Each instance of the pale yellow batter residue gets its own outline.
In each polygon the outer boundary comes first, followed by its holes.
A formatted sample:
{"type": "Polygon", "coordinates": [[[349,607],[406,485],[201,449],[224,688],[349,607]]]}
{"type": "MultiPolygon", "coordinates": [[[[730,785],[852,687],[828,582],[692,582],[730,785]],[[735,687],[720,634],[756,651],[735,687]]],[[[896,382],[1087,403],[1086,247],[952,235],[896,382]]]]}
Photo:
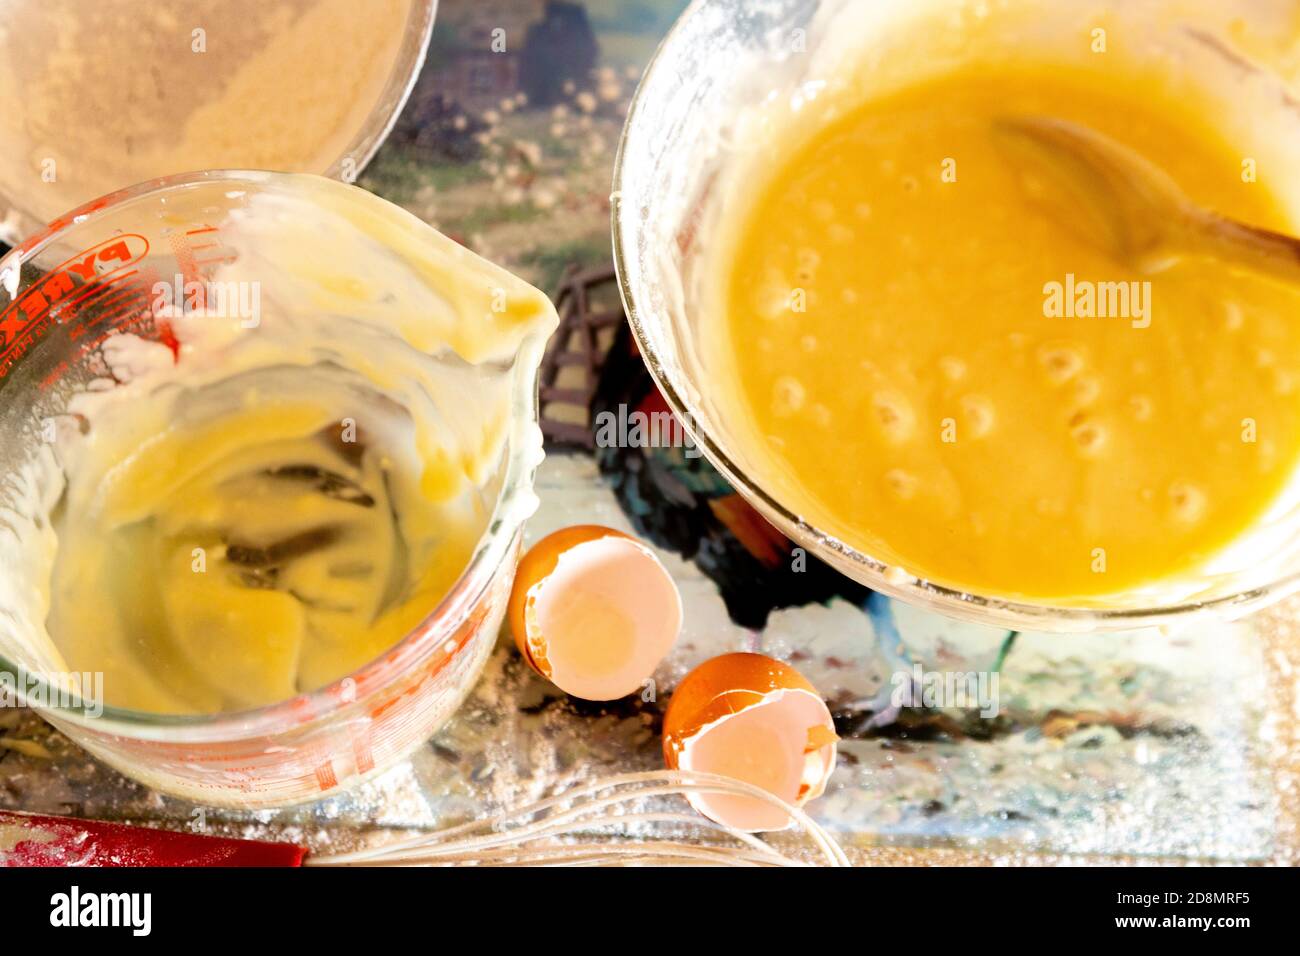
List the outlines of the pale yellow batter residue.
{"type": "Polygon", "coordinates": [[[208,713],[250,709],[320,688],[378,658],[419,626],[463,573],[497,508],[507,444],[520,426],[513,358],[523,342],[549,332],[557,319],[547,296],[361,190],[303,176],[260,191],[217,225],[232,262],[218,269],[214,282],[260,284],[260,315],[228,316],[163,309],[180,349],[130,334],[115,335],[103,349],[112,376],[75,395],[59,423],[55,452],[65,488],[43,523],[52,529],[47,628],[62,670],[101,672],[106,705],[162,713],[208,713]]]}

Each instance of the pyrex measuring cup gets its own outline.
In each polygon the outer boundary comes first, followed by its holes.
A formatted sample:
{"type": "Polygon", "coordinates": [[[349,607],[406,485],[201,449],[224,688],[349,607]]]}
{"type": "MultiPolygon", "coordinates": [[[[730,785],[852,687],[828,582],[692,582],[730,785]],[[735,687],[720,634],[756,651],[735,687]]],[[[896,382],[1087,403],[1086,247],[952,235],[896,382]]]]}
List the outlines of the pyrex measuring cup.
{"type": "MultiPolygon", "coordinates": [[[[256,807],[303,802],[377,773],[426,739],[458,707],[493,645],[510,589],[523,521],[535,506],[531,479],[541,456],[536,375],[545,341],[555,326],[554,309],[541,293],[473,255],[403,211],[355,187],[306,175],[213,171],[160,179],[104,197],[61,219],[0,260],[0,679],[86,750],[152,787],[208,805],[256,807]],[[69,484],[61,444],[97,425],[71,413],[84,396],[128,387],[111,353],[125,341],[139,342],[183,371],[189,360],[218,382],[224,355],[177,334],[181,315],[172,288],[209,301],[186,321],[240,336],[269,336],[294,314],[303,340],[275,360],[272,383],[303,374],[364,376],[389,388],[410,387],[401,370],[416,362],[433,371],[418,393],[394,392],[422,404],[477,451],[473,491],[486,503],[482,534],[458,580],[404,639],[354,672],[276,703],[237,713],[164,713],[113,706],[113,686],[96,689],[93,673],[69,674],[57,641],[48,632],[51,562],[60,545],[50,517],[69,484]],[[258,290],[261,314],[239,311],[241,293],[233,283],[258,290]],[[223,284],[232,291],[224,313],[212,300],[223,284]]],[[[115,613],[108,596],[94,614],[115,613]]],[[[184,392],[191,381],[183,376],[169,389],[184,392]]]]}

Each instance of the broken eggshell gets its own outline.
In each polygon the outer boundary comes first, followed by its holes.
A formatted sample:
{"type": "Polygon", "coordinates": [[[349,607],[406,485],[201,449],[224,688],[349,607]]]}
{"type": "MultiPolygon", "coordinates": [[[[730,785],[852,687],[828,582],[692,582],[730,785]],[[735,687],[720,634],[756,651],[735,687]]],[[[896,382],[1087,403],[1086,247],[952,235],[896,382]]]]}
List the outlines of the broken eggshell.
{"type": "MultiPolygon", "coordinates": [[[[813,685],[789,664],[756,653],[731,653],[708,660],[689,673],[674,691],[665,716],[663,738],[665,758],[669,769],[717,774],[756,785],[798,808],[822,794],[835,764],[837,737],[830,712],[813,685]]],[[[719,823],[750,832],[784,829],[795,822],[785,810],[753,797],[722,794],[692,793],[688,799],[699,812],[719,823]]]]}
{"type": "Polygon", "coordinates": [[[674,644],[682,625],[682,607],[676,584],[650,548],[627,534],[602,526],[586,525],[564,528],[538,541],[520,561],[507,613],[520,654],[535,671],[572,696],[595,701],[618,699],[641,689],[674,644]]]}

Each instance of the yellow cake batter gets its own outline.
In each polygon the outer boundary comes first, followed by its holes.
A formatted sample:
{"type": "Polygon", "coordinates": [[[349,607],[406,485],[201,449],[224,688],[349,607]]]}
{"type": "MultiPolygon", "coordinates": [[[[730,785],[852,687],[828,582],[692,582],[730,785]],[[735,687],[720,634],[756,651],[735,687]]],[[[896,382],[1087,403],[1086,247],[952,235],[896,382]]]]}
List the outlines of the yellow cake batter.
{"type": "Polygon", "coordinates": [[[1186,258],[1153,275],[1115,258],[1049,212],[993,132],[1006,116],[1047,116],[1083,123],[1165,169],[1194,202],[1258,225],[1286,230],[1286,217],[1266,184],[1242,181],[1242,152],[1213,128],[1213,113],[1163,95],[1160,85],[1125,71],[1118,57],[1087,78],[1059,65],[963,70],[846,107],[835,120],[775,157],[721,255],[726,283],[726,325],[712,356],[730,413],[766,488],[811,523],[914,575],[977,592],[1068,600],[1149,585],[1205,562],[1259,518],[1293,474],[1300,444],[1300,300],[1295,291],[1204,259],[1186,258]],[[1083,308],[1084,289],[1132,282],[1133,301],[1083,308]]]}

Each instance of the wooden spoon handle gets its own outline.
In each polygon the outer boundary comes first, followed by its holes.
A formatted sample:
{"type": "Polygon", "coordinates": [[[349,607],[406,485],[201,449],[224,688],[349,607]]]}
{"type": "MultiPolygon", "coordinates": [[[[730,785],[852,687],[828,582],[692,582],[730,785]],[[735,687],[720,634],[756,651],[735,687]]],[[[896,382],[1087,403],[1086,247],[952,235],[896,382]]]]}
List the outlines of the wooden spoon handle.
{"type": "Polygon", "coordinates": [[[1193,244],[1196,252],[1211,256],[1225,263],[1235,264],[1281,281],[1300,286],[1300,240],[1292,236],[1253,226],[1213,214],[1205,214],[1197,225],[1193,244]]]}

